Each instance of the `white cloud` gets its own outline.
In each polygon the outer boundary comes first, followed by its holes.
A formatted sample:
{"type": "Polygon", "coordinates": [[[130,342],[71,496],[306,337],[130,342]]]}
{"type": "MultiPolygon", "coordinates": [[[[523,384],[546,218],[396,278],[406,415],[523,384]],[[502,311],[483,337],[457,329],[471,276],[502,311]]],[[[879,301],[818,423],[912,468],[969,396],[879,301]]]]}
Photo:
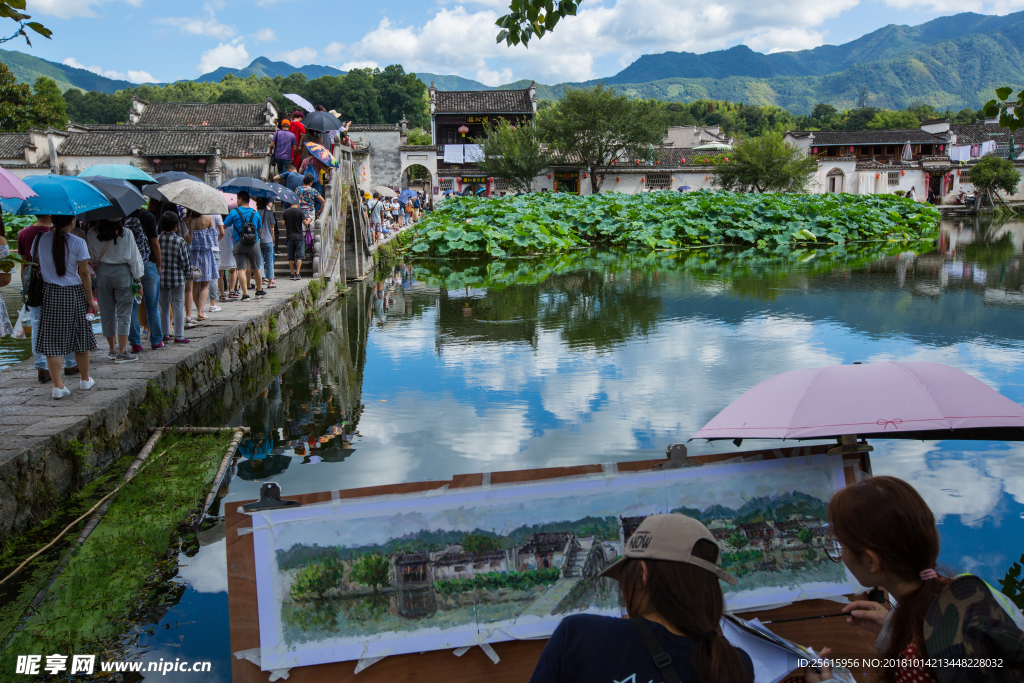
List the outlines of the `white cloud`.
{"type": "Polygon", "coordinates": [[[496,86],[513,81],[511,68],[505,68],[499,71],[482,68],[477,71],[474,77],[477,81],[481,82],[489,86],[496,86]]]}
{"type": "Polygon", "coordinates": [[[265,28],[255,34],[254,39],[258,42],[270,42],[278,40],[278,37],[273,29],[269,28],[265,28]]]}
{"type": "Polygon", "coordinates": [[[212,593],[227,592],[226,551],[226,541],[222,539],[208,545],[201,546],[195,556],[191,557],[179,555],[179,571],[178,576],[188,582],[191,587],[199,593],[212,593]]]}
{"type": "Polygon", "coordinates": [[[181,32],[185,34],[206,36],[224,39],[234,37],[235,31],[233,26],[226,25],[218,21],[214,15],[214,9],[210,3],[204,3],[204,11],[207,17],[158,17],[153,19],[153,23],[176,28],[181,32]]]}
{"type": "Polygon", "coordinates": [[[346,44],[335,41],[327,45],[322,52],[325,57],[332,60],[337,60],[343,57],[346,44]]]}
{"type": "Polygon", "coordinates": [[[974,12],[988,14],[1004,15],[1024,8],[1024,3],[1020,0],[998,0],[994,1],[980,0],[886,0],[886,4],[893,7],[946,14],[964,12],[974,12]]]}
{"type": "Polygon", "coordinates": [[[379,67],[379,63],[371,60],[358,60],[356,61],[351,61],[343,63],[339,68],[345,71],[349,71],[355,69],[371,69],[379,67]]]}
{"type": "Polygon", "coordinates": [[[307,47],[304,47],[281,53],[277,57],[278,60],[286,62],[295,66],[301,66],[312,63],[317,57],[318,53],[315,49],[307,47]]]}
{"type": "Polygon", "coordinates": [[[69,57],[62,61],[63,64],[75,68],[83,69],[108,78],[120,80],[125,80],[136,83],[154,82],[158,81],[152,75],[145,71],[138,70],[129,70],[126,72],[119,72],[115,70],[105,70],[98,66],[90,66],[83,64],[75,58],[69,57]]]}
{"type": "Polygon", "coordinates": [[[202,73],[207,73],[220,67],[237,68],[242,68],[250,64],[250,58],[244,43],[236,39],[228,43],[220,43],[217,47],[209,49],[202,54],[197,69],[202,73]]]}
{"type": "Polygon", "coordinates": [[[586,80],[595,77],[594,65],[599,58],[616,57],[623,67],[641,55],[669,51],[705,52],[744,43],[763,51],[801,49],[822,44],[825,36],[819,28],[824,22],[855,6],[860,0],[839,0],[834,3],[822,3],[811,0],[772,0],[714,4],[689,0],[617,0],[612,4],[583,5],[577,16],[564,19],[553,34],[531,43],[529,49],[494,43],[497,29],[493,23],[504,9],[486,0],[475,4],[485,6],[474,12],[463,6],[441,7],[422,25],[409,25],[387,18],[356,42],[348,46],[349,59],[403,64],[407,70],[441,73],[456,72],[490,82],[537,76],[546,82],[586,80]]]}

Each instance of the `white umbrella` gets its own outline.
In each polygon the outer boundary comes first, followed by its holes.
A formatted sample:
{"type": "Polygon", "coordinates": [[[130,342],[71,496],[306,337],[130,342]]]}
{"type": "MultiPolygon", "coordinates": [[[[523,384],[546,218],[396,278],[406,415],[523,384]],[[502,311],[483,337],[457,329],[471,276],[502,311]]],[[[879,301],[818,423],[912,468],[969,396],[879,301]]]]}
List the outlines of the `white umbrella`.
{"type": "Polygon", "coordinates": [[[171,202],[205,215],[225,215],[230,211],[225,199],[220,191],[201,182],[192,180],[179,180],[160,187],[160,192],[171,202]]]}
{"type": "Polygon", "coordinates": [[[315,108],[309,101],[297,94],[284,94],[284,97],[303,108],[308,112],[313,112],[315,108]]]}
{"type": "Polygon", "coordinates": [[[373,188],[373,191],[378,193],[382,197],[394,198],[398,196],[396,192],[392,188],[385,186],[378,186],[373,188]]]}
{"type": "Polygon", "coordinates": [[[905,145],[902,151],[901,159],[905,161],[910,161],[913,159],[911,146],[909,140],[905,145]]]}

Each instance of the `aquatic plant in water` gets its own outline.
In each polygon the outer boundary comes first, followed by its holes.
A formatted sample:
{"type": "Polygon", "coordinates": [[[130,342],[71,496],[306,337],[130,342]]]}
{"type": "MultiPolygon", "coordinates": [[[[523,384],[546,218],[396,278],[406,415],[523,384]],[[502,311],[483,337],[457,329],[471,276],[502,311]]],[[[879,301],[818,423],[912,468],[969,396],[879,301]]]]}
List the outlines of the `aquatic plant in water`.
{"type": "Polygon", "coordinates": [[[467,197],[451,197],[420,223],[410,249],[422,255],[499,257],[564,251],[587,245],[619,245],[634,249],[676,249],[714,245],[746,246],[769,252],[789,251],[796,245],[841,245],[864,240],[885,241],[930,238],[937,234],[939,212],[935,207],[892,195],[823,194],[819,195],[759,194],[699,191],[687,193],[659,192],[634,195],[611,193],[582,196],[563,194],[535,194],[487,199],[467,197]]]}

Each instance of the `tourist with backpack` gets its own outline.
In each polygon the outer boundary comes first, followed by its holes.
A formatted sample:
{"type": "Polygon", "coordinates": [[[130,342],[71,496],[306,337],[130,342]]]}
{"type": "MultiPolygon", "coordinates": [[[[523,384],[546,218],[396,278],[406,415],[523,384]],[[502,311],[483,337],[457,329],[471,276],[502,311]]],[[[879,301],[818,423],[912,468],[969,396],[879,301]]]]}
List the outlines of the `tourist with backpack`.
{"type": "Polygon", "coordinates": [[[241,289],[242,295],[240,300],[244,301],[249,299],[248,290],[249,276],[254,278],[256,289],[255,296],[265,296],[267,292],[263,289],[261,268],[262,260],[259,233],[263,225],[257,211],[249,206],[249,196],[247,192],[241,191],[236,194],[237,208],[231,210],[224,221],[225,229],[230,229],[233,243],[232,252],[236,267],[237,281],[241,289]]]}

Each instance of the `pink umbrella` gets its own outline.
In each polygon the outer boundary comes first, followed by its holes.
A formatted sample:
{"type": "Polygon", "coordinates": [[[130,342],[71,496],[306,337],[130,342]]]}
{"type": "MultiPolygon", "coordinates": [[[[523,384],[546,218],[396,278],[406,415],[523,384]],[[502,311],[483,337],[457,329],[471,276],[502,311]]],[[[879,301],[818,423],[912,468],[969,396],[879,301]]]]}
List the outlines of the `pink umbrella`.
{"type": "Polygon", "coordinates": [[[39,195],[20,179],[7,169],[0,167],[0,198],[13,199],[25,199],[39,195]]]}
{"type": "Polygon", "coordinates": [[[230,211],[231,210],[237,208],[237,199],[235,194],[228,193],[224,192],[219,192],[224,198],[230,211]]]}
{"type": "Polygon", "coordinates": [[[941,364],[925,362],[880,362],[867,364],[839,365],[785,372],[759,383],[723,410],[694,435],[692,439],[738,439],[749,438],[794,439],[831,438],[843,435],[884,438],[1024,440],[1024,408],[968,374],[941,364]]]}

